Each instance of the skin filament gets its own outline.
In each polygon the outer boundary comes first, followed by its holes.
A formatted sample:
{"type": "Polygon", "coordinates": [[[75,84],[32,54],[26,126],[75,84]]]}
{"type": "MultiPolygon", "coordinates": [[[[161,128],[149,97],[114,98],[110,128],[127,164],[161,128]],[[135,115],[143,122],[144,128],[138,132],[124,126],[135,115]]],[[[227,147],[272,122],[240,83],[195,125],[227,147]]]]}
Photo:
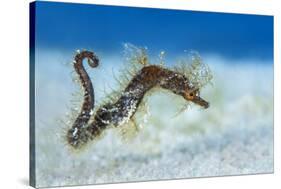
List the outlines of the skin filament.
{"type": "Polygon", "coordinates": [[[90,141],[100,136],[103,131],[111,125],[115,127],[121,126],[131,120],[136,112],[146,93],[155,87],[159,87],[171,92],[184,98],[185,100],[190,101],[205,108],[209,108],[209,103],[201,98],[199,95],[200,89],[192,85],[188,78],[183,74],[174,70],[171,70],[159,65],[144,65],[132,78],[121,94],[119,98],[113,102],[107,103],[98,108],[93,116],[92,122],[88,123],[91,116],[91,112],[94,107],[94,92],[93,87],[88,75],[83,66],[82,59],[87,58],[90,66],[95,68],[98,64],[98,60],[94,53],[88,51],[84,51],[75,55],[75,61],[74,66],[75,70],[79,76],[82,85],[84,89],[84,101],[80,113],[71,128],[67,134],[67,141],[74,149],[78,149],[86,144],[90,141]]]}

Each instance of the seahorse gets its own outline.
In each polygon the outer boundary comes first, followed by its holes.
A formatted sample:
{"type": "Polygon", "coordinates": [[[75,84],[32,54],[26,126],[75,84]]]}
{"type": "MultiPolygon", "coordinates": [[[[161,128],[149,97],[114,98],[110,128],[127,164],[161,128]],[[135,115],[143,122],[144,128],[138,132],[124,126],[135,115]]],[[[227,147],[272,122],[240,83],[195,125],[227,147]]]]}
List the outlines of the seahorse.
{"type": "MultiPolygon", "coordinates": [[[[76,72],[80,75],[80,79],[85,90],[85,94],[84,101],[81,112],[71,129],[68,132],[67,136],[68,142],[73,148],[77,149],[86,144],[90,141],[101,135],[102,132],[110,125],[117,127],[122,125],[130,120],[136,112],[146,93],[155,87],[160,87],[184,98],[185,100],[190,101],[205,108],[209,108],[209,102],[200,97],[200,89],[192,85],[188,78],[183,74],[174,70],[170,70],[158,65],[144,65],[141,70],[138,71],[128,84],[116,101],[104,104],[96,111],[92,122],[87,124],[90,116],[89,112],[92,108],[94,96],[91,81],[87,78],[89,78],[82,65],[81,58],[88,57],[89,52],[82,52],[77,54],[75,60],[78,62],[74,64],[76,72]],[[76,65],[80,60],[79,66],[76,65]]],[[[98,61],[92,52],[90,58],[95,63],[94,66],[96,66],[98,61]]]]}

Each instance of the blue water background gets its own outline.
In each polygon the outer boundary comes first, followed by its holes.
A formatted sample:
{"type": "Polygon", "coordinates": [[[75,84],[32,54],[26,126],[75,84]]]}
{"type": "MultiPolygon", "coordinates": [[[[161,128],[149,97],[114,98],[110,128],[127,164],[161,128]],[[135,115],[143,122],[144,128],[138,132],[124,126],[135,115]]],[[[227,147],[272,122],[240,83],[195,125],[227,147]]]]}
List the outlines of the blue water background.
{"type": "Polygon", "coordinates": [[[151,53],[155,53],[162,49],[170,53],[168,55],[176,55],[184,50],[188,50],[192,49],[198,51],[202,54],[214,54],[230,59],[250,59],[269,60],[273,60],[273,16],[220,13],[191,11],[125,7],[67,3],[45,2],[40,1],[36,3],[36,48],[41,49],[56,49],[72,51],[78,48],[94,49],[96,51],[104,52],[111,54],[120,51],[122,43],[127,42],[141,46],[148,46],[151,53]]]}

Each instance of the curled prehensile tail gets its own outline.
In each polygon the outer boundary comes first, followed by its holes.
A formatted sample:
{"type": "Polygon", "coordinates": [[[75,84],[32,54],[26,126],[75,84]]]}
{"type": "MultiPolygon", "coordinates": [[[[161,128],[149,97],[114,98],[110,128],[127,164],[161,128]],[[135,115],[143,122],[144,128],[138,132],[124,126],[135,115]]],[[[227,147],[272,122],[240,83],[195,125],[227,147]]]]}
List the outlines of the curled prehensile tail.
{"type": "Polygon", "coordinates": [[[83,102],[82,107],[79,114],[75,120],[71,128],[67,133],[67,140],[70,145],[75,146],[77,141],[81,140],[81,138],[76,138],[81,135],[80,133],[82,128],[86,126],[91,116],[91,112],[93,111],[94,105],[94,90],[90,78],[85,69],[83,65],[83,60],[87,58],[89,66],[93,68],[97,67],[99,63],[99,59],[98,58],[93,52],[87,51],[85,50],[80,52],[78,49],[77,54],[76,53],[73,63],[74,68],[79,77],[80,82],[84,90],[84,98],[83,102]]]}

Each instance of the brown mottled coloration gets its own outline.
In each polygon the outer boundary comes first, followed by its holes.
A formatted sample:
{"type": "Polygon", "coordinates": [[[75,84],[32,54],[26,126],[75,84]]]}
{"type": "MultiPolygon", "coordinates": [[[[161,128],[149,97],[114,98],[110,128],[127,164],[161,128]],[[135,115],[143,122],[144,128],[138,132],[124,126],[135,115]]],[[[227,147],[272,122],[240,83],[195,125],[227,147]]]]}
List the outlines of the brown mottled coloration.
{"type": "MultiPolygon", "coordinates": [[[[199,88],[193,88],[188,79],[183,74],[155,65],[149,65],[143,67],[131,80],[117,101],[113,103],[108,103],[99,108],[96,112],[93,118],[93,122],[88,124],[87,126],[84,126],[89,119],[90,115],[81,113],[72,128],[69,132],[68,143],[75,148],[79,148],[91,140],[100,135],[102,131],[110,125],[117,127],[126,123],[133,117],[146,93],[151,89],[157,86],[170,91],[180,96],[189,101],[191,101],[205,108],[209,108],[209,103],[201,98],[199,95],[199,88]],[[86,115],[84,120],[84,116],[86,115]],[[81,121],[81,123],[77,122],[81,121]]],[[[86,110],[87,114],[92,107],[93,103],[93,96],[91,96],[93,90],[91,82],[81,63],[75,68],[85,89],[85,97],[82,110],[86,110]]],[[[82,60],[78,56],[77,60],[82,60]]]]}
{"type": "Polygon", "coordinates": [[[148,91],[154,87],[158,86],[173,92],[174,93],[181,96],[187,100],[191,101],[205,108],[209,108],[209,103],[201,98],[199,96],[199,89],[196,89],[189,86],[189,82],[187,78],[183,75],[156,65],[150,65],[142,68],[133,78],[128,85],[118,100],[114,104],[109,103],[103,106],[99,109],[95,115],[94,120],[89,126],[87,130],[91,133],[92,137],[100,134],[102,130],[106,128],[108,124],[112,124],[117,127],[122,124],[124,120],[130,120],[135,113],[144,96],[148,91]]]}

